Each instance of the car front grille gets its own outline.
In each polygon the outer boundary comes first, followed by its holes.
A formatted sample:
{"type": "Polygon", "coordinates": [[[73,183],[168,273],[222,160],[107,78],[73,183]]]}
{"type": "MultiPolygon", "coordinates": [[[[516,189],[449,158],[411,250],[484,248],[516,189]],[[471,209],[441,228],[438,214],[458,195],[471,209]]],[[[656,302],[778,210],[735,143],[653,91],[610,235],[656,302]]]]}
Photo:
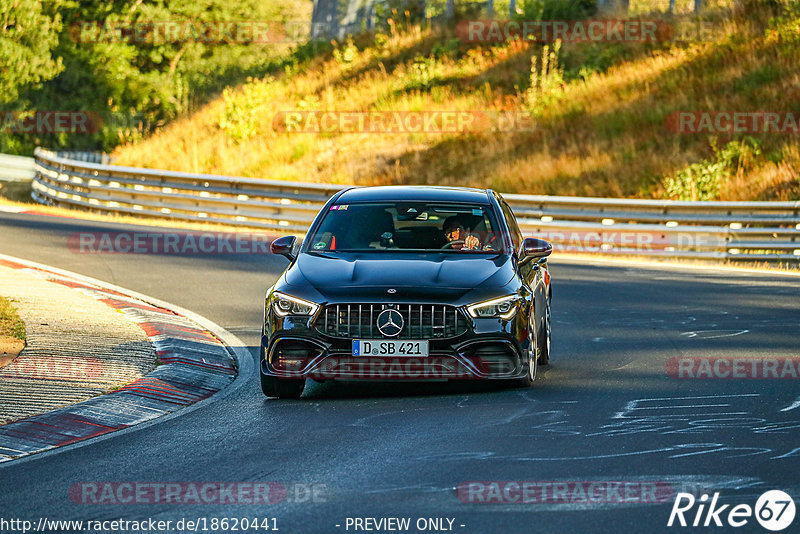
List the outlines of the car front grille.
{"type": "MultiPolygon", "coordinates": [[[[404,326],[401,332],[392,339],[443,339],[455,337],[466,332],[469,326],[468,320],[457,307],[438,304],[397,304],[391,306],[403,316],[404,326]]],[[[390,306],[385,304],[338,304],[325,307],[314,325],[319,332],[332,337],[375,339],[385,338],[377,328],[377,318],[379,313],[390,306]]]]}

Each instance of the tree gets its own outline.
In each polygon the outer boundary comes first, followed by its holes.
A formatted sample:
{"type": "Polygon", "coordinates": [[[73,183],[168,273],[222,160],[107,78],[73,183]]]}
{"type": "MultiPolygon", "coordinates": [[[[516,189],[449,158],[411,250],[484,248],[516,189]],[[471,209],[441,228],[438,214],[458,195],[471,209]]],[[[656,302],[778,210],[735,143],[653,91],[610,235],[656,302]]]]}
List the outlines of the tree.
{"type": "Polygon", "coordinates": [[[282,69],[276,58],[286,50],[293,39],[302,38],[309,27],[298,25],[301,0],[283,3],[255,0],[0,0],[0,109],[26,110],[66,110],[98,113],[104,119],[100,131],[82,135],[0,132],[0,151],[30,154],[35,146],[110,150],[119,143],[136,138],[149,129],[156,128],[230,85],[235,85],[251,77],[260,77],[274,69],[282,69]],[[287,21],[283,34],[279,29],[257,39],[253,24],[265,21],[287,21]],[[178,32],[166,34],[167,23],[178,32]]]}
{"type": "Polygon", "coordinates": [[[59,74],[63,69],[61,58],[54,58],[52,51],[57,45],[61,28],[60,16],[56,13],[48,14],[41,0],[0,0],[0,105],[16,101],[21,88],[50,80],[59,74]]]}

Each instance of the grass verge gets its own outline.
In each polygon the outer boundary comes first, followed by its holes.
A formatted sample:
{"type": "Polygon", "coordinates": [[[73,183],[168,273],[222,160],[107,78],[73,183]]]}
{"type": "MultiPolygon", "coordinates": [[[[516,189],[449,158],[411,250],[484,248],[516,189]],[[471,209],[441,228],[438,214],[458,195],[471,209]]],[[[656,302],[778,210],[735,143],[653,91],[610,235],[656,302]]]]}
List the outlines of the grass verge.
{"type": "MultiPolygon", "coordinates": [[[[670,122],[677,112],[764,111],[797,115],[800,86],[796,68],[800,61],[800,0],[748,1],[707,10],[701,22],[709,22],[709,36],[651,43],[566,43],[557,50],[525,41],[474,44],[462,41],[454,28],[392,25],[389,31],[358,35],[343,42],[299,50],[283,63],[283,70],[226,90],[219,98],[171,123],[149,138],[116,149],[117,163],[178,170],[325,183],[463,185],[514,193],[584,196],[737,200],[800,200],[800,146],[796,133],[724,134],[672,132],[670,122]],[[495,113],[530,113],[535,120],[531,128],[463,133],[298,133],[274,125],[280,111],[339,112],[485,111],[495,113]]],[[[695,20],[655,13],[646,16],[691,26],[695,20]]]]}
{"type": "Polygon", "coordinates": [[[5,297],[0,296],[0,338],[10,337],[20,340],[25,341],[26,337],[26,330],[25,325],[19,316],[16,309],[12,304],[13,301],[5,297]]]}

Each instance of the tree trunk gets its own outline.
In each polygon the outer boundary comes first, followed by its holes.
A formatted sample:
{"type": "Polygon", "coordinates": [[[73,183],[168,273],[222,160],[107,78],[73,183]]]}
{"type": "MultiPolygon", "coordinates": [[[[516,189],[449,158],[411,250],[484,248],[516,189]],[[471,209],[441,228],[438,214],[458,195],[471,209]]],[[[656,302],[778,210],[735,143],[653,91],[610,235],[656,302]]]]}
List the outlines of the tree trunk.
{"type": "Polygon", "coordinates": [[[374,5],[373,0],[368,0],[366,8],[366,14],[365,12],[366,20],[366,28],[370,31],[374,29],[374,5]]]}
{"type": "Polygon", "coordinates": [[[338,4],[337,0],[314,0],[312,13],[311,34],[311,39],[328,39],[338,37],[338,29],[337,10],[338,4]]]}

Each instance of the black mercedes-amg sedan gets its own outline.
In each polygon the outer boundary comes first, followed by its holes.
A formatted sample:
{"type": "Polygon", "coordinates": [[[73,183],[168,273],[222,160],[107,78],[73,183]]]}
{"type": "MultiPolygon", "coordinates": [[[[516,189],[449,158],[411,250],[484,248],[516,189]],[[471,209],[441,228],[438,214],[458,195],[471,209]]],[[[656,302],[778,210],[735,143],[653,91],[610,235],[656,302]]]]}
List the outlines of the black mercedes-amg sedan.
{"type": "Polygon", "coordinates": [[[548,364],[550,353],[550,277],[546,262],[553,248],[547,241],[523,237],[510,207],[495,191],[464,188],[417,186],[387,186],[346,189],[334,195],[317,215],[296,254],[294,235],[273,240],[270,251],[288,257],[290,265],[266,294],[260,365],[262,393],[272,397],[300,397],[307,380],[425,380],[477,379],[504,380],[528,387],[534,380],[538,364],[548,364]]]}

